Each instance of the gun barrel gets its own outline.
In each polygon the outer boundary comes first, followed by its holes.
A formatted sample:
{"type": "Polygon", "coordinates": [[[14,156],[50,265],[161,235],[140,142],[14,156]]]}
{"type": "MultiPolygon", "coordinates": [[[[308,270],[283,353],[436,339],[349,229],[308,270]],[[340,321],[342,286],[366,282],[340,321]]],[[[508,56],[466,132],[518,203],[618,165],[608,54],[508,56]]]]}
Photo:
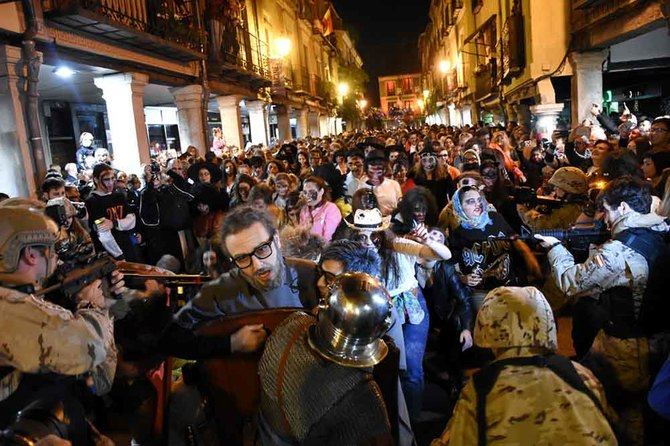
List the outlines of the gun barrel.
{"type": "Polygon", "coordinates": [[[176,286],[197,285],[201,285],[212,280],[212,276],[200,275],[179,274],[170,275],[166,274],[164,275],[132,273],[124,273],[124,280],[133,280],[142,281],[151,279],[163,283],[176,286]]]}

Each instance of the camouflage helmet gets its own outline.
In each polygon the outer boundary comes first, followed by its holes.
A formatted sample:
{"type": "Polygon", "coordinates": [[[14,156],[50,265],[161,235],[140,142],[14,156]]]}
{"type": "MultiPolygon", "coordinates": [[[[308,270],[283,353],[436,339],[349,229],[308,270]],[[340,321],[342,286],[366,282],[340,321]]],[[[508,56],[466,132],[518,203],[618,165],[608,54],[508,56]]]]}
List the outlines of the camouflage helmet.
{"type": "Polygon", "coordinates": [[[18,206],[0,206],[0,273],[11,273],[17,270],[21,250],[26,247],[38,245],[47,246],[53,246],[57,240],[58,228],[55,222],[46,216],[42,210],[28,204],[18,206]]]}
{"type": "Polygon", "coordinates": [[[586,194],[588,190],[588,180],[586,175],[583,171],[576,167],[570,166],[562,167],[555,171],[551,178],[549,180],[549,184],[562,189],[568,193],[577,194],[586,194]]]}
{"type": "Polygon", "coordinates": [[[542,347],[552,350],[557,350],[557,338],[556,327],[552,310],[544,295],[536,287],[498,287],[488,293],[477,316],[474,335],[475,344],[481,347],[492,348],[531,347],[542,347]]]}

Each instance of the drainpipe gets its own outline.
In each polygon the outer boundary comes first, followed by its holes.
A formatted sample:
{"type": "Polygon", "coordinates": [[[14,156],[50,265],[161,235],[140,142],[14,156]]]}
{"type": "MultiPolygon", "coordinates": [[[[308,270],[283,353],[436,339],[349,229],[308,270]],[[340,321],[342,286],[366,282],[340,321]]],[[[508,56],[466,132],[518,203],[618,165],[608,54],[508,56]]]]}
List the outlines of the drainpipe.
{"type": "MultiPolygon", "coordinates": [[[[205,41],[205,46],[200,48],[207,56],[200,61],[201,75],[200,82],[203,89],[202,98],[201,118],[203,127],[204,136],[204,140],[207,146],[208,145],[210,132],[209,133],[208,120],[208,106],[210,95],[208,80],[207,60],[209,52],[207,46],[209,43],[209,39],[205,41]]],[[[203,14],[200,7],[201,6],[200,1],[195,1],[197,24],[198,28],[201,32],[204,32],[203,14]]],[[[204,154],[210,149],[207,147],[202,148],[204,154]]]]}
{"type": "Polygon", "coordinates": [[[35,184],[38,190],[45,176],[47,170],[39,119],[38,94],[38,79],[41,63],[41,59],[36,49],[35,37],[39,34],[40,24],[37,17],[38,10],[41,15],[41,6],[37,0],[21,0],[22,3],[26,29],[22,38],[23,62],[27,68],[26,87],[26,109],[25,113],[28,129],[29,143],[31,150],[35,184]]]}

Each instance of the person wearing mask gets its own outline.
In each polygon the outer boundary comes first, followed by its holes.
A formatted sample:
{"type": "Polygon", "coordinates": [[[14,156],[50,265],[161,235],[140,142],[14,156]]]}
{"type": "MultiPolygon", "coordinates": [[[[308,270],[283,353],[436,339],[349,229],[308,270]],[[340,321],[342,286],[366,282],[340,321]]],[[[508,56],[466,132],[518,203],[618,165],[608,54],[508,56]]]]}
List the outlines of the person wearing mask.
{"type": "Polygon", "coordinates": [[[217,240],[224,213],[228,209],[230,200],[224,189],[222,191],[217,184],[212,184],[212,178],[219,170],[203,163],[198,172],[198,177],[199,181],[195,184],[192,190],[193,199],[192,204],[194,215],[193,229],[196,237],[200,239],[217,240]]]}
{"type": "Polygon", "coordinates": [[[401,192],[403,196],[408,193],[411,189],[415,187],[414,179],[408,177],[409,169],[408,160],[403,157],[396,160],[391,169],[392,174],[391,178],[398,182],[401,188],[401,192]]]}
{"type": "Polygon", "coordinates": [[[329,194],[328,187],[322,178],[315,176],[311,176],[304,180],[303,185],[303,194],[308,206],[302,210],[300,217],[301,225],[306,226],[311,222],[311,233],[322,237],[326,242],[330,241],[342,218],[339,208],[335,204],[329,200],[329,194]]]}
{"type": "Polygon", "coordinates": [[[453,200],[454,213],[458,220],[458,227],[450,233],[449,245],[458,264],[459,272],[462,282],[471,288],[475,309],[479,309],[487,292],[497,286],[514,284],[521,274],[517,271],[521,266],[516,256],[515,248],[521,252],[529,270],[539,276],[539,267],[536,260],[525,243],[519,240],[513,242],[491,239],[498,237],[506,238],[516,234],[499,213],[490,210],[484,194],[477,188],[472,186],[461,187],[454,195],[453,200]]]}
{"type": "Polygon", "coordinates": [[[243,173],[238,173],[238,175],[232,190],[233,190],[231,197],[230,204],[230,208],[236,207],[242,205],[249,204],[249,194],[253,186],[255,186],[256,182],[251,176],[243,173]]]}
{"type": "Polygon", "coordinates": [[[127,201],[124,195],[113,191],[116,175],[112,167],[107,164],[101,163],[96,165],[93,171],[93,177],[95,188],[86,201],[86,206],[89,218],[89,226],[92,230],[91,235],[97,251],[107,251],[112,257],[133,262],[140,262],[142,258],[138,248],[138,239],[135,232],[136,222],[136,216],[129,210],[127,201]]]}
{"type": "Polygon", "coordinates": [[[427,307],[416,278],[415,266],[419,260],[448,260],[451,256],[450,249],[427,238],[427,232],[424,226],[419,226],[405,238],[396,237],[389,229],[390,222],[388,217],[383,217],[379,208],[365,209],[359,208],[354,211],[352,223],[346,222],[352,231],[347,238],[354,240],[376,251],[382,259],[382,278],[397,310],[400,324],[402,323],[405,346],[407,369],[401,376],[401,381],[413,427],[417,423],[421,410],[424,385],[423,360],[428,335],[429,319],[427,307]]]}
{"type": "Polygon", "coordinates": [[[367,178],[364,167],[364,156],[362,151],[358,150],[352,150],[347,153],[347,166],[349,171],[346,175],[344,182],[345,193],[345,198],[349,204],[354,194],[367,180],[367,178]]]}
{"type": "Polygon", "coordinates": [[[438,164],[438,159],[435,152],[430,144],[427,144],[424,149],[420,154],[420,164],[415,167],[412,176],[416,185],[425,187],[432,193],[436,201],[437,205],[440,209],[444,207],[455,190],[455,184],[447,168],[438,164]]]}
{"type": "Polygon", "coordinates": [[[360,187],[371,189],[377,198],[381,212],[385,216],[390,216],[397,206],[402,196],[402,192],[400,186],[397,181],[385,177],[386,170],[388,165],[385,154],[382,150],[374,149],[365,159],[365,168],[368,180],[360,187]]]}

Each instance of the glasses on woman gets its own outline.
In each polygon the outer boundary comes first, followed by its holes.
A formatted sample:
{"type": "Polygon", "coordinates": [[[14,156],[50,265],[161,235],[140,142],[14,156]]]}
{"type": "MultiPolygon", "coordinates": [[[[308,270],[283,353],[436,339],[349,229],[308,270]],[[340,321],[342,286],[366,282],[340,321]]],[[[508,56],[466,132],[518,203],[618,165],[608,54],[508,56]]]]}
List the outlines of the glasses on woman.
{"type": "Polygon", "coordinates": [[[318,267],[319,271],[319,274],[324,280],[326,286],[330,291],[334,287],[336,283],[337,275],[333,274],[333,273],[323,270],[321,266],[318,267]]]}
{"type": "Polygon", "coordinates": [[[265,259],[272,255],[273,251],[273,243],[275,234],[273,232],[267,241],[257,246],[251,253],[238,255],[230,259],[236,264],[239,269],[244,269],[250,266],[252,262],[252,256],[260,260],[265,259]]]}

